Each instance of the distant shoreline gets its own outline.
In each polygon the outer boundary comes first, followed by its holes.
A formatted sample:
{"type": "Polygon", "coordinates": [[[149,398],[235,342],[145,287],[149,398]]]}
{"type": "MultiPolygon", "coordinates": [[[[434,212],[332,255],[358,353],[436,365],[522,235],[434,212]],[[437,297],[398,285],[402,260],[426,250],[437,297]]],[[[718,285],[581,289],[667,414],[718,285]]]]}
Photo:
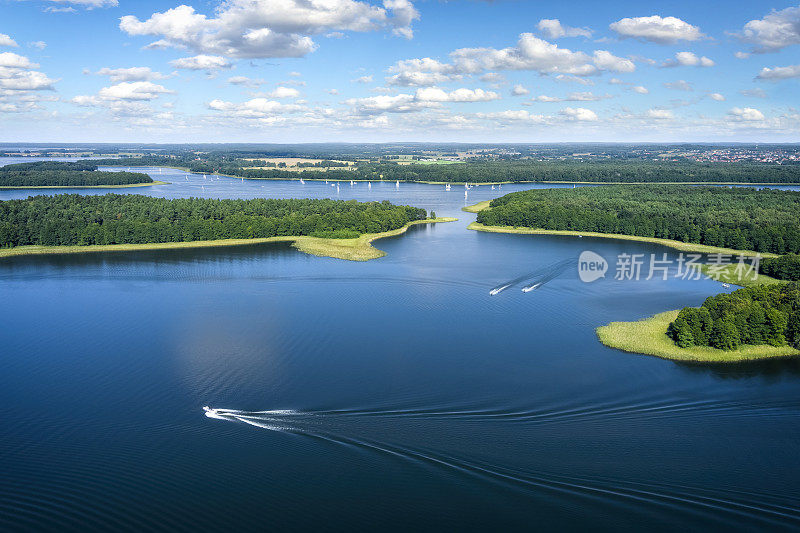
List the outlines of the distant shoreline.
{"type": "Polygon", "coordinates": [[[152,181],[154,182],[113,185],[68,185],[38,186],[0,186],[0,190],[11,190],[34,189],[89,189],[104,188],[108,189],[117,188],[143,187],[147,186],[162,185],[170,184],[170,182],[156,181],[152,181]]]}
{"type": "Polygon", "coordinates": [[[445,217],[413,221],[400,228],[380,233],[368,233],[352,239],[330,239],[306,236],[280,236],[267,238],[245,239],[229,239],[156,243],[73,246],[45,246],[31,245],[4,249],[0,249],[0,258],[39,255],[51,255],[83,253],[140,251],[238,246],[279,242],[291,242],[293,247],[302,252],[313,255],[353,261],[365,261],[382,257],[387,254],[373,247],[370,243],[379,239],[404,234],[411,225],[457,221],[457,218],[445,217]]]}

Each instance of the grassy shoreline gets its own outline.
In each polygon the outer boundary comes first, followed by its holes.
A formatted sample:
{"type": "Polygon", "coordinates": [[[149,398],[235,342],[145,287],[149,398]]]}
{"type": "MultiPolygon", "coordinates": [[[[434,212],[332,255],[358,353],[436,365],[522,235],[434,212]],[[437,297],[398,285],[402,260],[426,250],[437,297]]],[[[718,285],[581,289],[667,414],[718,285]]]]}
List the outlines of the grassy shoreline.
{"type": "Polygon", "coordinates": [[[357,238],[347,239],[329,239],[306,236],[282,236],[267,238],[245,239],[229,239],[205,241],[193,241],[158,243],[75,246],[23,246],[5,249],[0,249],[0,258],[34,255],[69,254],[77,253],[137,251],[235,246],[281,242],[291,242],[293,247],[307,254],[354,261],[365,261],[385,256],[387,253],[373,247],[371,243],[376,240],[405,233],[411,225],[450,222],[458,219],[447,217],[440,218],[413,221],[400,228],[380,233],[363,234],[357,238]]]}
{"type": "Polygon", "coordinates": [[[679,361],[718,363],[731,363],[781,357],[800,356],[800,351],[788,346],[778,347],[763,345],[759,346],[745,345],[731,351],[726,351],[704,346],[696,346],[688,348],[680,348],[666,334],[668,326],[677,316],[680,310],[674,310],[661,313],[642,320],[629,322],[614,322],[596,329],[596,333],[600,342],[608,347],[631,353],[636,353],[679,361]]]}
{"type": "Polygon", "coordinates": [[[59,185],[49,186],[0,186],[0,189],[4,189],[8,190],[13,189],[85,189],[106,188],[110,189],[119,188],[141,187],[157,185],[166,185],[171,182],[156,181],[146,183],[123,184],[117,185],[81,185],[77,186],[67,185],[63,186],[59,185]]]}

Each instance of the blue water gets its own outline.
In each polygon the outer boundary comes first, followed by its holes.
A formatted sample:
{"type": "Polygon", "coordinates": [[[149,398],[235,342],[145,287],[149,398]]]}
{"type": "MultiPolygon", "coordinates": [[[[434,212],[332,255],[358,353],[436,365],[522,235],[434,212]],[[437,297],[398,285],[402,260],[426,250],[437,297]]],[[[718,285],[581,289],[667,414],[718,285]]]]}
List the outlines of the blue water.
{"type": "MultiPolygon", "coordinates": [[[[331,186],[322,182],[246,181],[147,168],[148,174],[172,184],[113,191],[171,197],[326,197],[406,203],[460,218],[458,222],[413,228],[405,235],[375,242],[388,256],[364,264],[309,256],[284,245],[3,259],[0,263],[0,406],[0,529],[351,530],[689,530],[799,529],[800,362],[792,360],[725,366],[683,364],[611,350],[597,342],[593,329],[612,320],[630,320],[689,305],[726,289],[714,281],[676,280],[614,281],[614,260],[619,253],[674,253],[656,245],[599,239],[477,233],[465,228],[475,216],[459,210],[465,203],[463,187],[384,183],[331,186]],[[612,263],[608,277],[592,283],[581,283],[573,262],[583,250],[594,250],[612,263]],[[547,279],[539,288],[523,294],[524,280],[492,297],[488,290],[518,278],[547,279]],[[219,419],[204,416],[203,405],[227,409],[219,419]]],[[[535,185],[471,188],[467,205],[535,185]]],[[[25,197],[41,191],[4,190],[0,199],[25,197]]],[[[80,190],[83,194],[106,194],[108,190],[80,190]]]]}

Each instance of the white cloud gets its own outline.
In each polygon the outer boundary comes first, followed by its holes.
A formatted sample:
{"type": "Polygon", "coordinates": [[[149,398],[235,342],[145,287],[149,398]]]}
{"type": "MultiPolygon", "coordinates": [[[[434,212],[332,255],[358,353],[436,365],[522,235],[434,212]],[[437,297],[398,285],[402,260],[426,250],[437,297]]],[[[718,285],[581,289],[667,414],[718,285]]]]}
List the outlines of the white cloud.
{"type": "Polygon", "coordinates": [[[41,72],[29,70],[21,70],[10,68],[0,67],[0,89],[19,91],[28,91],[51,90],[56,80],[52,80],[45,74],[41,72]]]}
{"type": "Polygon", "coordinates": [[[280,86],[267,94],[271,98],[283,99],[286,98],[297,98],[300,96],[300,92],[296,89],[287,87],[280,86]]]}
{"type": "MultiPolygon", "coordinates": [[[[118,7],[118,0],[45,0],[53,3],[62,4],[67,4],[79,6],[89,9],[108,7],[118,7]]],[[[63,8],[48,8],[48,11],[53,12],[75,10],[69,7],[65,7],[63,8]]]]}
{"type": "Polygon", "coordinates": [[[476,113],[475,116],[480,119],[491,120],[501,125],[512,123],[545,123],[547,118],[543,115],[532,114],[525,110],[506,110],[506,111],[483,113],[476,113]]]}
{"type": "Polygon", "coordinates": [[[541,19],[537,26],[540,32],[550,39],[557,39],[563,37],[578,37],[580,36],[588,38],[592,37],[592,30],[585,28],[575,28],[562,25],[558,19],[541,19]]]}
{"type": "Polygon", "coordinates": [[[500,99],[499,94],[481,89],[473,89],[461,88],[449,92],[436,87],[419,88],[415,94],[381,95],[369,97],[347,99],[345,103],[351,106],[353,113],[357,115],[370,115],[386,113],[406,113],[419,111],[424,109],[440,107],[444,103],[483,102],[500,99]]]}
{"type": "Polygon", "coordinates": [[[649,94],[650,91],[646,88],[642,86],[635,86],[630,89],[639,94],[640,94],[644,95],[649,94]]]}
{"type": "Polygon", "coordinates": [[[385,8],[391,10],[393,15],[391,22],[393,28],[392,32],[407,39],[413,38],[413,34],[412,25],[413,21],[420,18],[419,12],[415,8],[410,0],[384,0],[383,4],[385,8]]]}
{"type": "Polygon", "coordinates": [[[748,97],[761,98],[767,98],[767,93],[763,89],[759,88],[750,89],[742,90],[739,92],[744,96],[748,97]]]}
{"type": "Polygon", "coordinates": [[[285,104],[265,98],[255,98],[242,103],[234,103],[216,99],[208,103],[208,107],[212,110],[226,113],[228,115],[245,119],[256,119],[268,123],[278,122],[283,120],[282,115],[287,114],[300,112],[306,109],[304,106],[293,104],[285,104]]]}
{"type": "Polygon", "coordinates": [[[766,119],[762,112],[757,109],[753,108],[739,108],[737,107],[730,110],[729,113],[732,119],[739,121],[753,122],[762,121],[766,119]]]}
{"type": "Polygon", "coordinates": [[[751,55],[750,53],[739,51],[738,51],[734,53],[734,56],[738,59],[746,59],[750,57],[751,55]]]}
{"type": "Polygon", "coordinates": [[[198,13],[191,6],[183,5],[158,13],[143,21],[132,15],[122,16],[119,27],[129,35],[140,36],[148,35],[160,38],[149,46],[159,48],[168,47],[189,48],[200,54],[215,55],[237,58],[302,57],[315,50],[317,46],[310,36],[337,31],[367,32],[390,26],[393,33],[409,38],[413,35],[410,24],[419,16],[409,0],[384,0],[383,8],[364,1],[348,0],[228,0],[221,4],[213,17],[198,13]]]}
{"type": "Polygon", "coordinates": [[[512,88],[511,92],[512,96],[521,96],[529,94],[530,91],[519,83],[512,88]]]}
{"type": "Polygon", "coordinates": [[[692,25],[676,17],[663,17],[654,15],[646,17],[625,18],[613,23],[608,27],[622,36],[662,44],[672,44],[682,40],[689,41],[701,40],[704,36],[698,27],[692,25]]]}
{"type": "Polygon", "coordinates": [[[719,93],[712,93],[708,96],[712,99],[716,101],[724,101],[726,100],[725,96],[719,93]]]}
{"type": "Polygon", "coordinates": [[[366,75],[350,81],[357,83],[366,84],[374,82],[373,81],[373,76],[371,75],[366,75]]]}
{"type": "Polygon", "coordinates": [[[564,97],[554,97],[543,95],[534,98],[535,101],[547,103],[562,102],[580,102],[599,101],[613,97],[610,95],[596,95],[591,92],[573,92],[564,97]]]}
{"type": "Polygon", "coordinates": [[[149,81],[166,79],[170,77],[159,72],[152,71],[150,67],[141,67],[119,68],[114,69],[106,67],[101,69],[96,74],[109,77],[111,82],[115,83],[133,81],[149,81]]]}
{"type": "Polygon", "coordinates": [[[662,85],[669,89],[683,91],[693,91],[693,88],[692,84],[684,80],[679,80],[674,82],[666,82],[662,85]]]}
{"type": "Polygon", "coordinates": [[[599,69],[617,72],[622,72],[626,73],[635,71],[636,67],[633,61],[615,56],[610,52],[602,50],[594,51],[593,58],[593,62],[599,69]]]}
{"type": "Polygon", "coordinates": [[[560,111],[560,114],[566,117],[571,120],[582,121],[598,121],[599,119],[597,115],[594,111],[584,108],[578,108],[566,107],[560,111]]]}
{"type": "Polygon", "coordinates": [[[329,94],[334,95],[338,95],[339,93],[340,92],[336,89],[335,89],[331,88],[333,89],[328,89],[326,92],[329,94]]]}
{"type": "Polygon", "coordinates": [[[77,10],[72,7],[66,6],[68,7],[53,7],[51,6],[44,9],[44,12],[49,13],[77,13],[77,10]]]}
{"type": "Polygon", "coordinates": [[[169,90],[162,86],[148,81],[138,81],[134,82],[124,82],[103,88],[99,91],[98,95],[101,99],[108,100],[152,100],[163,94],[174,93],[174,91],[169,90]]]}
{"type": "Polygon", "coordinates": [[[0,34],[0,46],[7,47],[18,47],[18,44],[8,35],[1,33],[0,34]]]}
{"type": "Polygon", "coordinates": [[[232,68],[232,64],[224,57],[201,54],[196,56],[177,59],[170,62],[172,66],[179,69],[194,70],[202,70],[211,71],[223,69],[228,69],[232,68]]]}
{"type": "Polygon", "coordinates": [[[28,58],[11,52],[5,52],[0,54],[0,67],[13,68],[17,69],[34,68],[39,66],[31,62],[28,58]]]}
{"type": "Polygon", "coordinates": [[[800,77],[800,65],[793,65],[789,66],[768,68],[770,67],[763,67],[757,77],[758,79],[775,81],[780,80],[800,77]]]}
{"type": "Polygon", "coordinates": [[[753,44],[755,53],[773,52],[792,45],[800,44],[800,6],[787,8],[779,11],[774,10],[762,19],[752,20],[747,23],[738,37],[742,40],[753,44]]]}
{"type": "Polygon", "coordinates": [[[50,79],[46,74],[32,69],[38,68],[38,65],[30,61],[27,57],[9,52],[0,53],[0,90],[7,91],[33,91],[52,90],[56,80],[50,79]]]}
{"type": "Polygon", "coordinates": [[[435,87],[417,89],[415,99],[419,101],[436,102],[485,102],[500,99],[500,95],[492,91],[486,91],[482,89],[473,89],[461,88],[448,92],[442,89],[435,87]]]}
{"type": "Polygon", "coordinates": [[[675,67],[682,66],[705,67],[711,67],[715,65],[714,61],[705,56],[699,57],[690,51],[676,52],[674,59],[670,59],[662,63],[661,67],[675,67]]]}
{"type": "Polygon", "coordinates": [[[33,41],[28,43],[28,46],[41,50],[45,49],[47,47],[47,43],[43,41],[33,41]]]}
{"type": "Polygon", "coordinates": [[[674,115],[672,111],[663,109],[649,109],[646,115],[650,118],[660,120],[670,120],[674,118],[674,115]]]}
{"type": "Polygon", "coordinates": [[[437,84],[461,79],[465,76],[497,71],[533,71],[543,74],[553,74],[559,76],[587,76],[596,74],[602,70],[621,72],[631,72],[635,70],[635,64],[630,60],[617,57],[607,51],[601,50],[595,51],[592,56],[580,51],[573,51],[541,39],[530,33],[523,33],[515,46],[500,49],[490,48],[461,48],[450,53],[450,63],[446,63],[430,58],[411,59],[398,62],[388,70],[393,75],[387,78],[387,85],[414,86],[423,86],[437,84]]]}
{"type": "Polygon", "coordinates": [[[227,82],[233,85],[245,86],[247,87],[254,88],[265,83],[263,80],[256,80],[249,78],[245,76],[235,76],[228,78],[227,82]]]}

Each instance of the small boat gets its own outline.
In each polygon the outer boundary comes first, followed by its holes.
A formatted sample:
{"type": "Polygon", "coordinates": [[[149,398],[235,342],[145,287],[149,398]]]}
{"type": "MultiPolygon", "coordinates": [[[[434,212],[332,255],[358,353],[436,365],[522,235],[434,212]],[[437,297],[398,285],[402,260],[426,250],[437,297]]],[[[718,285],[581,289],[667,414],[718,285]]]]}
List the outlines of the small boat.
{"type": "Polygon", "coordinates": [[[722,287],[728,289],[726,288],[730,288],[730,284],[726,283],[722,283],[722,287]]]}
{"type": "Polygon", "coordinates": [[[305,184],[304,180],[301,178],[300,177],[300,182],[301,184],[305,184]]]}
{"type": "Polygon", "coordinates": [[[368,189],[371,189],[371,182],[368,182],[368,189]]]}
{"type": "Polygon", "coordinates": [[[526,293],[534,290],[540,286],[541,284],[541,282],[539,282],[532,285],[522,288],[522,292],[526,293]]]}
{"type": "Polygon", "coordinates": [[[399,181],[400,180],[396,181],[396,188],[399,189],[399,181]]]}

